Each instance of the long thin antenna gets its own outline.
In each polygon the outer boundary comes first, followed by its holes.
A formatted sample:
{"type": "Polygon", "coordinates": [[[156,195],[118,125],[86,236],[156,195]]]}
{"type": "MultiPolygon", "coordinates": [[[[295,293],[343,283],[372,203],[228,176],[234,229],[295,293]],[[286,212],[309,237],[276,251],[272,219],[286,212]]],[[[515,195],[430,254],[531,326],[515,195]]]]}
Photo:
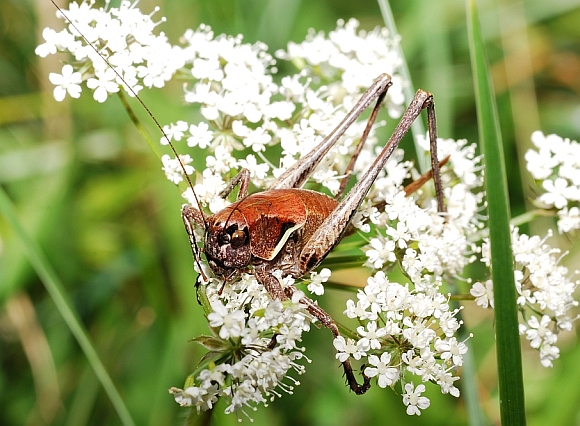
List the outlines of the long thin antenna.
{"type": "Polygon", "coordinates": [[[187,174],[185,166],[180,158],[178,153],[174,146],[158,121],[147,106],[142,100],[137,93],[126,81],[123,77],[109,61],[109,60],[102,55],[97,49],[82,33],[75,24],[53,0],[50,0],[59,12],[69,23],[85,41],[104,61],[113,71],[116,75],[123,83],[126,88],[137,100],[153,121],[167,141],[172,151],[179,163],[189,187],[191,189],[199,211],[203,219],[204,227],[207,228],[207,223],[206,218],[203,212],[202,206],[196,194],[191,180],[188,174],[187,174]]]}

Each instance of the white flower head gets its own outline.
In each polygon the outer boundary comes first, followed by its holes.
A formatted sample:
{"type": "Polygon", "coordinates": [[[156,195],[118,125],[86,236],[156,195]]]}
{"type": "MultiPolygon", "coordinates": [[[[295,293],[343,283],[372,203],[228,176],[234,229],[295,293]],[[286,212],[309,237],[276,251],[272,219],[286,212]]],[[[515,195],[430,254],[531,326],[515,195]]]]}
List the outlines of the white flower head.
{"type": "Polygon", "coordinates": [[[580,205],[580,163],[578,159],[580,155],[580,144],[576,141],[565,139],[555,134],[545,135],[539,131],[532,133],[531,139],[537,150],[528,150],[525,155],[528,170],[537,181],[545,192],[540,194],[536,200],[540,206],[550,209],[556,209],[559,217],[558,228],[560,233],[569,232],[580,228],[580,221],[578,217],[578,209],[580,205]]]}
{"type": "Polygon", "coordinates": [[[189,155],[183,155],[179,156],[179,159],[174,159],[170,158],[168,154],[162,156],[162,161],[163,165],[162,169],[165,173],[167,177],[171,181],[176,184],[183,180],[184,170],[187,175],[194,173],[194,168],[189,165],[193,160],[189,155]]]}
{"type": "Polygon", "coordinates": [[[382,388],[393,385],[399,377],[399,369],[391,366],[390,365],[391,356],[388,352],[384,352],[380,358],[374,355],[368,356],[369,364],[373,366],[365,368],[365,375],[369,377],[378,377],[378,385],[382,388]]]}
{"type": "Polygon", "coordinates": [[[74,98],[79,98],[82,90],[80,84],[82,80],[82,77],[80,73],[74,71],[73,67],[67,64],[63,66],[61,74],[53,73],[49,73],[49,80],[56,86],[53,93],[56,101],[63,101],[67,93],[74,98]]]}
{"type": "Polygon", "coordinates": [[[116,79],[116,75],[112,68],[107,68],[104,73],[100,73],[97,78],[89,78],[87,81],[87,87],[94,90],[93,96],[96,101],[101,103],[105,101],[110,93],[115,93],[119,91],[119,86],[114,80],[116,79]]]}
{"type": "Polygon", "coordinates": [[[421,384],[415,387],[413,383],[406,383],[405,386],[405,394],[403,394],[403,402],[407,407],[407,411],[406,409],[408,415],[422,415],[420,410],[424,410],[430,406],[430,400],[426,397],[420,395],[426,390],[425,385],[421,384]]]}
{"type": "MultiPolygon", "coordinates": [[[[530,236],[519,233],[519,228],[512,228],[512,247],[515,263],[514,275],[518,297],[517,301],[521,312],[520,321],[520,334],[525,335],[531,347],[539,351],[541,364],[545,366],[552,366],[551,361],[559,357],[559,351],[556,345],[559,331],[567,331],[571,329],[572,318],[569,311],[578,306],[578,302],[574,299],[574,293],[580,283],[577,277],[578,272],[571,276],[567,268],[559,264],[561,259],[560,250],[550,247],[545,241],[552,235],[551,231],[543,240],[537,236],[530,236]],[[538,319],[538,313],[543,314],[538,319]]],[[[470,292],[476,299],[476,303],[483,307],[493,307],[493,287],[490,279],[484,284],[475,282],[470,292]]],[[[489,265],[490,261],[489,243],[485,241],[482,248],[482,261],[489,265]]]]}
{"type": "Polygon", "coordinates": [[[67,93],[74,98],[80,97],[82,81],[86,81],[89,88],[94,90],[93,97],[99,102],[104,102],[110,93],[116,93],[121,85],[132,96],[143,87],[162,87],[184,64],[179,46],[171,46],[163,34],[157,35],[153,34],[156,24],[152,19],[152,15],[145,15],[129,1],[124,1],[117,7],[93,8],[93,2],[71,3],[68,10],[57,12],[57,18],[64,19],[64,15],[73,22],[64,30],[57,32],[49,28],[43,30],[44,43],[37,47],[36,52],[41,58],[59,52],[69,52],[75,59],[74,66],[69,64],[64,66],[61,74],[51,73],[48,78],[55,85],[54,96],[57,101],[62,101],[67,93]],[[109,64],[115,67],[116,72],[110,68],[109,64]],[[108,62],[102,58],[108,58],[108,62]]]}

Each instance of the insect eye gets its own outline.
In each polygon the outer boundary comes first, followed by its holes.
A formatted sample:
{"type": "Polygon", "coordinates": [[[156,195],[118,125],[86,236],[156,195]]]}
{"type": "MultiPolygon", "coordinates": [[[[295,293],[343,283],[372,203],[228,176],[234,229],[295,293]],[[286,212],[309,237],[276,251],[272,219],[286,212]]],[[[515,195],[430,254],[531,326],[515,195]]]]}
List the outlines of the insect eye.
{"type": "Polygon", "coordinates": [[[244,245],[246,241],[246,234],[241,230],[237,230],[232,234],[231,239],[231,243],[232,247],[237,248],[238,248],[244,245]]]}

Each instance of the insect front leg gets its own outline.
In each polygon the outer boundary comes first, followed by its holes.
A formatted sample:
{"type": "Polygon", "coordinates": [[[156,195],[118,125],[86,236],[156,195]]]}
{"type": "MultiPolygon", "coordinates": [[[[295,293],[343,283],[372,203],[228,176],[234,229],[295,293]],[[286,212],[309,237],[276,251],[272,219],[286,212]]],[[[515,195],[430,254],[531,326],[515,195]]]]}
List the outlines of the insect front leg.
{"type": "Polygon", "coordinates": [[[229,182],[224,190],[219,194],[222,198],[226,198],[232,191],[236,185],[240,184],[237,200],[241,200],[247,196],[250,179],[250,171],[244,168],[229,182]]]}
{"type": "MultiPolygon", "coordinates": [[[[194,225],[197,224],[207,230],[207,225],[205,217],[199,209],[189,205],[184,205],[182,208],[182,219],[184,223],[186,231],[188,235],[194,258],[199,268],[202,277],[204,281],[208,281],[201,267],[200,255],[194,232],[194,225]]],[[[242,169],[227,185],[225,189],[219,195],[225,199],[239,183],[240,187],[237,198],[239,200],[244,198],[247,196],[250,179],[250,172],[246,169],[242,169]]]]}
{"type": "MultiPolygon", "coordinates": [[[[204,273],[201,266],[200,251],[195,237],[194,228],[194,223],[207,229],[205,218],[199,210],[192,206],[188,205],[184,205],[182,208],[182,219],[188,236],[194,259],[199,269],[203,281],[207,281],[208,279],[204,273]]],[[[196,281],[196,288],[198,284],[196,281]]]]}
{"type": "MultiPolygon", "coordinates": [[[[293,285],[283,288],[279,281],[268,269],[268,263],[264,263],[255,266],[255,277],[266,289],[272,298],[282,300],[292,299],[297,289],[293,285]]],[[[306,296],[304,296],[300,299],[300,303],[304,305],[309,313],[317,319],[327,328],[332,332],[334,338],[340,336],[337,324],[328,313],[306,296]]],[[[363,384],[359,385],[355,377],[350,361],[347,359],[342,363],[346,378],[350,388],[354,392],[359,395],[364,394],[370,387],[370,378],[363,374],[364,380],[363,384]]]]}

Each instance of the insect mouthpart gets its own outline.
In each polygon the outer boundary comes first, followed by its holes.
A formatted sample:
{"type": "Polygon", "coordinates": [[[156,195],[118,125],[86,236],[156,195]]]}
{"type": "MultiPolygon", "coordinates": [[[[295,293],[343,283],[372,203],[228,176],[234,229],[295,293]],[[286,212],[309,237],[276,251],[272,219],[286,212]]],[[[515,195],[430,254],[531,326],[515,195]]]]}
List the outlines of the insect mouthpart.
{"type": "Polygon", "coordinates": [[[225,283],[230,282],[236,279],[240,272],[240,269],[236,268],[229,268],[224,266],[219,260],[212,258],[206,254],[207,261],[210,267],[216,276],[225,283]]]}
{"type": "Polygon", "coordinates": [[[218,276],[225,277],[232,275],[232,270],[243,268],[249,265],[251,260],[251,250],[249,242],[249,233],[246,224],[231,223],[226,226],[226,222],[218,220],[210,224],[206,232],[204,250],[211,268],[218,276]]]}

